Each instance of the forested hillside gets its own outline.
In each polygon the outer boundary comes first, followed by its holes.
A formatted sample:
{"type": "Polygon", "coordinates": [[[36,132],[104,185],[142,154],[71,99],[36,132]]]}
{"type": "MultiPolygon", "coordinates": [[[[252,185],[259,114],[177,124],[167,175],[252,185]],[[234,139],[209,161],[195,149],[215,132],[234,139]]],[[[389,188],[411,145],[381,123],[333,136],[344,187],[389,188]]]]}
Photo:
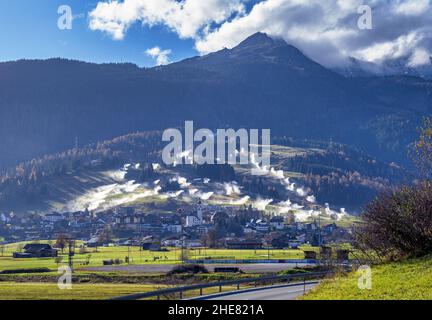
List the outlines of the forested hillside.
{"type": "Polygon", "coordinates": [[[185,120],[193,120],[198,128],[271,128],[273,136],[290,136],[296,138],[341,142],[361,149],[380,159],[402,163],[407,162],[407,146],[415,139],[417,126],[423,116],[432,112],[432,83],[418,78],[397,77],[387,78],[346,78],[323,67],[309,59],[298,50],[282,41],[272,39],[263,34],[256,34],[231,50],[226,50],[161,67],[145,69],[129,64],[107,64],[101,65],[58,59],[44,60],[25,60],[0,64],[0,167],[4,168],[34,158],[97,142],[138,131],[160,130],[183,125],[185,120]]]}

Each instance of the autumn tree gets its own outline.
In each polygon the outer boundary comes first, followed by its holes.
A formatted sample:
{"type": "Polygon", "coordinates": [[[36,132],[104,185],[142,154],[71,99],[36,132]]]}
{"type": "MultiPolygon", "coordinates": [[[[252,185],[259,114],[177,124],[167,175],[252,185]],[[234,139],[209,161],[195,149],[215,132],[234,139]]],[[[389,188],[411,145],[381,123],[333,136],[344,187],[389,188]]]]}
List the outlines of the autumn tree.
{"type": "Polygon", "coordinates": [[[423,120],[423,124],[420,130],[420,136],[418,140],[415,144],[413,159],[416,165],[419,169],[422,178],[428,179],[432,179],[432,118],[426,118],[423,120]]]}
{"type": "Polygon", "coordinates": [[[62,254],[64,253],[64,249],[65,249],[68,243],[68,237],[64,234],[59,234],[56,240],[55,247],[61,249],[62,254]]]}

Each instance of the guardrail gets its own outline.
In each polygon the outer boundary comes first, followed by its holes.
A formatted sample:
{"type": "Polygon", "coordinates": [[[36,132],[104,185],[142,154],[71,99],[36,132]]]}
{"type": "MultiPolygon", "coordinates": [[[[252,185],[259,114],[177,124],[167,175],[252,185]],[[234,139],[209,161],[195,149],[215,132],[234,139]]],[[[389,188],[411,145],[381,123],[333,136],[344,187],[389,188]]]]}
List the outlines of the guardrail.
{"type": "Polygon", "coordinates": [[[277,276],[270,276],[232,280],[203,284],[199,284],[174,288],[169,288],[151,292],[133,294],[114,298],[109,300],[138,300],[150,298],[157,298],[158,301],[162,296],[174,295],[178,295],[180,300],[182,300],[185,292],[199,290],[199,296],[203,296],[203,290],[209,288],[218,288],[221,294],[223,286],[236,286],[239,291],[241,284],[253,284],[255,288],[261,283],[266,285],[286,282],[290,282],[294,280],[303,280],[298,284],[303,284],[306,291],[306,279],[321,279],[333,273],[331,272],[319,272],[315,273],[306,273],[277,276]]]}

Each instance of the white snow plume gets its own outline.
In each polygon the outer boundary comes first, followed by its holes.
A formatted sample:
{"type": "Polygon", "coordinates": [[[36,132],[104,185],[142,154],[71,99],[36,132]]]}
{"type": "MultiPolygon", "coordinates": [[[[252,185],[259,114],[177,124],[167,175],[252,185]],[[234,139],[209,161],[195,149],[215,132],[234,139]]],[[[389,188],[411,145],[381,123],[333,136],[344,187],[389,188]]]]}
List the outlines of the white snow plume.
{"type": "Polygon", "coordinates": [[[292,207],[292,209],[296,210],[300,210],[304,208],[305,207],[297,204],[293,204],[292,207]]]}
{"type": "Polygon", "coordinates": [[[164,197],[173,198],[177,198],[181,196],[184,192],[184,190],[178,190],[180,191],[173,192],[169,192],[164,195],[164,197]]]}
{"type": "Polygon", "coordinates": [[[156,180],[155,182],[154,180],[154,185],[160,185],[158,184],[162,181],[159,180],[156,180]]]}
{"type": "Polygon", "coordinates": [[[114,171],[110,171],[106,173],[106,175],[117,182],[121,182],[124,181],[125,177],[127,173],[127,171],[121,170],[116,170],[114,171]]]}
{"type": "Polygon", "coordinates": [[[131,164],[125,164],[123,168],[123,170],[128,170],[131,166],[131,164]]]}
{"type": "Polygon", "coordinates": [[[289,177],[287,178],[282,179],[281,183],[283,184],[281,185],[284,185],[286,190],[288,191],[295,192],[295,183],[291,183],[289,177]]]}
{"type": "Polygon", "coordinates": [[[252,153],[250,155],[250,162],[253,167],[254,167],[256,175],[268,175],[269,173],[269,169],[265,166],[261,167],[258,161],[256,160],[255,155],[256,154],[252,153]]]}
{"type": "Polygon", "coordinates": [[[270,175],[278,179],[284,180],[285,179],[284,172],[283,170],[276,170],[272,167],[270,170],[270,175]]]}
{"type": "Polygon", "coordinates": [[[106,210],[118,206],[133,202],[139,199],[153,196],[159,194],[161,188],[158,186],[151,190],[144,190],[142,193],[140,189],[141,185],[134,182],[136,181],[130,181],[123,184],[113,184],[100,187],[91,190],[85,194],[67,203],[63,210],[68,212],[75,211],[81,211],[87,209],[91,211],[96,210],[106,210]]]}
{"type": "Polygon", "coordinates": [[[189,189],[188,191],[191,196],[192,194],[192,196],[196,194],[199,190],[197,189],[189,189]]]}
{"type": "Polygon", "coordinates": [[[184,162],[182,160],[183,158],[188,161],[193,161],[193,154],[192,150],[186,150],[182,152],[175,155],[175,157],[180,163],[184,162]]]}
{"type": "Polygon", "coordinates": [[[187,187],[192,186],[190,185],[192,184],[187,182],[187,178],[181,177],[182,176],[179,176],[175,177],[169,180],[172,182],[177,182],[180,186],[182,188],[189,188],[187,187]]]}
{"type": "Polygon", "coordinates": [[[325,213],[329,215],[333,214],[334,213],[330,208],[330,206],[327,202],[325,205],[325,213]]]}
{"type": "Polygon", "coordinates": [[[298,195],[298,196],[303,197],[307,196],[307,192],[302,188],[298,188],[297,187],[296,192],[298,195]]]}
{"type": "Polygon", "coordinates": [[[311,203],[316,203],[316,197],[313,195],[309,196],[306,198],[307,203],[308,202],[311,203]]]}
{"type": "Polygon", "coordinates": [[[319,211],[310,210],[308,211],[301,211],[296,213],[295,216],[295,220],[298,222],[304,222],[310,219],[310,218],[317,217],[321,214],[320,213],[319,211]]]}
{"type": "Polygon", "coordinates": [[[286,185],[286,190],[288,191],[295,192],[296,188],[295,190],[295,183],[291,183],[291,184],[286,185]]]}
{"type": "Polygon", "coordinates": [[[341,208],[339,213],[337,213],[337,217],[339,221],[340,220],[345,217],[350,215],[347,213],[345,208],[341,208]]]}
{"type": "Polygon", "coordinates": [[[137,193],[127,194],[124,196],[118,199],[109,202],[109,205],[103,209],[106,209],[123,205],[134,202],[135,201],[153,196],[158,195],[160,190],[157,186],[155,189],[151,190],[147,190],[141,193],[137,193]]]}
{"type": "Polygon", "coordinates": [[[325,205],[325,213],[334,219],[338,220],[338,221],[343,218],[343,217],[347,215],[345,208],[341,208],[340,212],[338,212],[331,210],[330,206],[327,202],[325,205]]]}
{"type": "Polygon", "coordinates": [[[260,211],[265,211],[266,207],[271,203],[273,202],[273,199],[258,199],[254,201],[252,205],[254,208],[260,211]]]}
{"type": "Polygon", "coordinates": [[[292,209],[292,204],[290,200],[288,199],[287,201],[281,202],[277,204],[278,208],[278,213],[280,214],[284,214],[289,213],[292,209]]]}
{"type": "Polygon", "coordinates": [[[156,171],[160,169],[160,164],[157,163],[153,163],[152,166],[153,170],[156,171]]]}
{"type": "Polygon", "coordinates": [[[231,205],[238,206],[245,205],[249,202],[250,198],[249,196],[246,196],[242,198],[237,200],[231,200],[230,203],[231,205]]]}
{"type": "Polygon", "coordinates": [[[135,166],[135,169],[139,169],[140,167],[140,163],[136,163],[138,164],[135,164],[134,168],[135,166]]]}
{"type": "Polygon", "coordinates": [[[214,194],[214,192],[209,192],[205,193],[199,193],[197,194],[200,199],[203,200],[209,200],[214,194]]]}
{"type": "Polygon", "coordinates": [[[224,183],[224,187],[226,195],[229,196],[234,195],[232,194],[237,195],[241,194],[240,188],[235,181],[230,183],[224,183]]]}
{"type": "Polygon", "coordinates": [[[203,181],[204,184],[208,184],[211,180],[208,178],[204,178],[203,181]]]}

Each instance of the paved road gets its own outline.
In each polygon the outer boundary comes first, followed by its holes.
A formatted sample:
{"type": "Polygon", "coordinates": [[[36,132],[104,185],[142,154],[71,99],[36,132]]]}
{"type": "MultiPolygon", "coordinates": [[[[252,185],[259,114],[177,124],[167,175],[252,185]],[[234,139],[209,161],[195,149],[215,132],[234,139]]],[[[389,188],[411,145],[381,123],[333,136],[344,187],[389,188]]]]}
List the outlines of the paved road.
{"type": "MultiPolygon", "coordinates": [[[[203,300],[220,300],[224,301],[237,300],[294,300],[303,295],[304,293],[304,288],[303,284],[300,284],[296,286],[275,286],[264,288],[258,289],[260,290],[240,292],[228,295],[217,295],[209,296],[201,298],[203,300]]],[[[317,283],[315,284],[306,285],[306,292],[307,292],[317,286],[317,283]]]]}
{"type": "MultiPolygon", "coordinates": [[[[273,264],[267,263],[262,263],[258,264],[208,264],[204,266],[211,272],[213,272],[215,267],[221,267],[225,266],[234,267],[239,267],[243,272],[248,273],[276,273],[287,269],[291,269],[297,266],[306,266],[306,264],[284,263],[277,263],[273,264]]],[[[149,264],[145,265],[136,265],[114,266],[88,267],[83,269],[89,271],[98,271],[111,272],[118,271],[130,273],[166,273],[172,270],[176,265],[170,264],[149,264]]]]}

